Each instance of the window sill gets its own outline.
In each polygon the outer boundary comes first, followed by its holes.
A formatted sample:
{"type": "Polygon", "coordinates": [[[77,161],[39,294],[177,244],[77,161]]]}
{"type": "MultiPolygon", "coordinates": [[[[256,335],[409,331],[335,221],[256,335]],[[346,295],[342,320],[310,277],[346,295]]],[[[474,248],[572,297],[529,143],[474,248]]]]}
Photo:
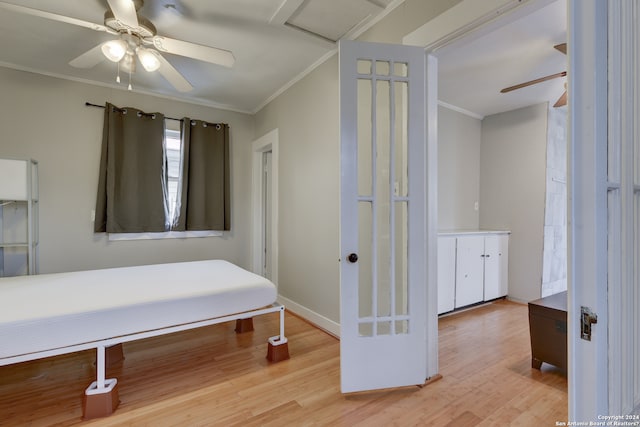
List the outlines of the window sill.
{"type": "Polygon", "coordinates": [[[139,240],[170,239],[175,238],[191,238],[214,237],[220,237],[224,235],[222,231],[205,230],[203,231],[176,231],[166,232],[144,233],[108,233],[108,241],[139,240]]]}

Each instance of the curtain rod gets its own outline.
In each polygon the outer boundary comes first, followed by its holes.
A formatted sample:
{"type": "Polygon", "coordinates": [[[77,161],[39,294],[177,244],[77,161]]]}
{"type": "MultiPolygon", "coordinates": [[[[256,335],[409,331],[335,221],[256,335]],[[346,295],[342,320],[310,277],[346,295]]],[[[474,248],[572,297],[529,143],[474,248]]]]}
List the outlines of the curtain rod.
{"type": "MultiPolygon", "coordinates": [[[[104,109],[106,107],[103,105],[99,105],[88,102],[85,102],[85,106],[95,107],[104,109]]],[[[208,125],[217,126],[219,126],[223,123],[211,123],[204,121],[202,122],[205,123],[208,125]]],[[[182,122],[184,120],[175,118],[167,117],[165,116],[166,119],[174,120],[182,122]]],[[[192,123],[193,125],[193,121],[192,119],[192,123]]]]}
{"type": "MultiPolygon", "coordinates": [[[[100,108],[104,109],[105,107],[106,106],[94,104],[89,102],[85,102],[85,106],[88,106],[100,108]]],[[[178,119],[169,117],[164,117],[167,119],[173,120],[182,121],[182,119],[178,119]]]]}

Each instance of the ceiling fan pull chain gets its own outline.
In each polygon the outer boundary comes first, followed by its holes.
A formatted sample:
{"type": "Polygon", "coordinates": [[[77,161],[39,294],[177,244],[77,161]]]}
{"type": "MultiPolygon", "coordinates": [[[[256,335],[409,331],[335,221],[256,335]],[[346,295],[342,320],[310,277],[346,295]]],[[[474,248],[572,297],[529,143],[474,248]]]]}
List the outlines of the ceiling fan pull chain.
{"type": "Polygon", "coordinates": [[[129,79],[128,90],[130,91],[132,90],[131,79],[131,68],[129,71],[129,79]]]}
{"type": "Polygon", "coordinates": [[[117,65],[117,73],[116,82],[119,83],[121,82],[120,77],[120,62],[118,62],[117,65]]]}

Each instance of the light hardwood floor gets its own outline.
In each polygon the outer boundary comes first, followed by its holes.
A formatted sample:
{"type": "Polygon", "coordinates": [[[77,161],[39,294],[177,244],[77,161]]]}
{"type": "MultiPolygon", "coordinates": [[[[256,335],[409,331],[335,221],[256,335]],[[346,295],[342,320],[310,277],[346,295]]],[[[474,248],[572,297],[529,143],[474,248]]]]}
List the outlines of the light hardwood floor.
{"type": "Polygon", "coordinates": [[[291,360],[273,364],[266,362],[266,338],[277,333],[277,314],[254,319],[255,332],[237,335],[231,323],[124,344],[125,360],[111,369],[107,377],[118,377],[121,405],[111,417],[89,421],[81,421],[81,396],[85,387],[94,379],[93,352],[83,352],[0,368],[0,426],[100,425],[167,426],[429,426],[552,426],[567,419],[567,379],[558,370],[544,363],[542,371],[531,370],[527,310],[525,305],[501,301],[487,306],[439,319],[440,372],[444,378],[423,388],[413,387],[390,391],[343,396],[339,388],[339,341],[294,316],[286,315],[291,360]]]}

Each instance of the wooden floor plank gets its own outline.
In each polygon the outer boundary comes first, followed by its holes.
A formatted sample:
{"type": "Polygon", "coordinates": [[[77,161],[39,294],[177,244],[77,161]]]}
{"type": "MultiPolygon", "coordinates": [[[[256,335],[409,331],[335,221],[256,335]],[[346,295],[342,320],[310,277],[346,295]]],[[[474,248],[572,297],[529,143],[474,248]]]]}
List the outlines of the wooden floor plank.
{"type": "Polygon", "coordinates": [[[124,344],[125,360],[109,369],[108,377],[118,377],[121,405],[111,417],[85,422],[81,420],[81,393],[95,377],[94,354],[88,351],[8,366],[0,367],[0,426],[71,426],[81,424],[101,426],[139,425],[160,426],[395,426],[437,426],[552,425],[567,418],[567,379],[562,372],[545,364],[541,371],[531,369],[527,309],[525,305],[500,301],[484,307],[442,318],[439,323],[440,369],[443,378],[423,388],[415,387],[350,395],[340,394],[339,342],[333,337],[313,327],[298,317],[287,314],[286,319],[291,359],[273,365],[266,360],[266,341],[278,329],[278,315],[254,318],[254,332],[237,335],[234,322],[124,344]]]}

